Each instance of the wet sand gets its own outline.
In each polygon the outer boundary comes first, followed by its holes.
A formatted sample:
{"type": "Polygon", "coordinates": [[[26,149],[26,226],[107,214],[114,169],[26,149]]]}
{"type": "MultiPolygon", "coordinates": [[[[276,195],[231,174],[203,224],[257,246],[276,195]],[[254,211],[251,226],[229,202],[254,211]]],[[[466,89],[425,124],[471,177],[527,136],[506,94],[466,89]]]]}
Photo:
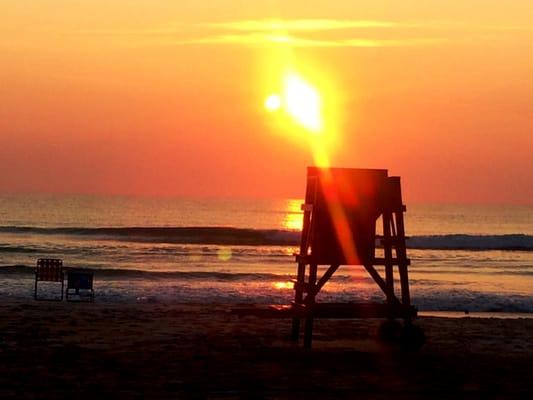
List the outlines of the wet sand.
{"type": "Polygon", "coordinates": [[[407,353],[394,346],[381,343],[375,339],[380,320],[316,320],[313,348],[310,352],[289,342],[290,320],[238,317],[230,312],[231,305],[100,304],[87,304],[28,301],[24,302],[4,302],[0,307],[0,398],[97,398],[102,396],[120,398],[359,398],[386,399],[453,398],[526,398],[533,394],[533,319],[444,318],[424,317],[417,320],[429,339],[419,352],[407,353]]]}

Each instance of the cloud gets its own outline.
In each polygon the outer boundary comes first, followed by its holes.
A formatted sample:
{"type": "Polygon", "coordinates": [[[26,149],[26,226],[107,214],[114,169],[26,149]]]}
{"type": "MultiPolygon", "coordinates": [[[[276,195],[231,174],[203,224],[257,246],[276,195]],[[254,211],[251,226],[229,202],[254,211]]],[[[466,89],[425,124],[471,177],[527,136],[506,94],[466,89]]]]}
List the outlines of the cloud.
{"type": "Polygon", "coordinates": [[[346,20],[324,19],[292,19],[288,20],[276,19],[263,19],[259,20],[247,20],[223,22],[203,23],[172,23],[165,27],[160,27],[156,29],[126,30],[89,30],[77,31],[76,33],[81,35],[124,36],[136,35],[143,36],[157,36],[176,35],[188,31],[192,31],[217,32],[221,34],[225,32],[254,32],[258,33],[267,32],[286,32],[290,31],[311,32],[371,28],[382,29],[415,26],[410,24],[400,24],[396,22],[389,21],[367,20],[346,20]]]}
{"type": "Polygon", "coordinates": [[[399,39],[374,39],[356,38],[334,39],[311,39],[285,34],[247,33],[249,34],[239,34],[217,35],[191,39],[179,40],[174,43],[184,45],[207,44],[225,44],[248,45],[252,46],[259,45],[269,45],[282,44],[294,47],[327,47],[331,48],[354,47],[362,48],[379,47],[387,47],[410,46],[436,44],[445,41],[440,38],[421,38],[399,39]]]}
{"type": "Polygon", "coordinates": [[[458,21],[426,21],[419,23],[407,21],[403,22],[384,20],[331,19],[269,19],[242,20],[222,22],[178,23],[152,29],[137,30],[77,31],[77,35],[127,37],[135,36],[144,38],[143,44],[154,45],[162,44],[185,45],[243,45],[247,46],[280,45],[295,47],[355,48],[418,46],[428,46],[441,44],[447,42],[473,39],[484,40],[489,32],[499,35],[506,32],[532,31],[531,27],[499,25],[479,25],[458,21]]]}
{"type": "Polygon", "coordinates": [[[367,20],[347,20],[325,19],[294,19],[290,20],[276,19],[262,19],[260,20],[247,20],[226,22],[202,24],[202,26],[219,29],[245,31],[315,31],[332,30],[371,28],[392,28],[406,25],[391,21],[367,20]]]}

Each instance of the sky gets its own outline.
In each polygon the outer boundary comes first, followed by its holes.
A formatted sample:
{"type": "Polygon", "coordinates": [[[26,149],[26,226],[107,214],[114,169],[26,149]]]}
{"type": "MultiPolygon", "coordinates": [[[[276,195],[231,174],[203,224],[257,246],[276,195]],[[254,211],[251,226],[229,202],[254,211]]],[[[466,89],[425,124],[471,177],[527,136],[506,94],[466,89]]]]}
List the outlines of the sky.
{"type": "MultiPolygon", "coordinates": [[[[533,3],[529,1],[454,0],[398,1],[315,1],[305,0],[281,1],[49,0],[0,0],[0,193],[75,193],[174,197],[303,197],[306,167],[317,163],[317,151],[334,167],[387,168],[391,175],[401,175],[405,196],[408,202],[533,203],[533,3]],[[265,99],[284,90],[288,72],[299,78],[318,95],[322,123],[319,137],[282,110],[266,110],[265,99]]],[[[296,104],[310,100],[303,91],[296,104]]]]}

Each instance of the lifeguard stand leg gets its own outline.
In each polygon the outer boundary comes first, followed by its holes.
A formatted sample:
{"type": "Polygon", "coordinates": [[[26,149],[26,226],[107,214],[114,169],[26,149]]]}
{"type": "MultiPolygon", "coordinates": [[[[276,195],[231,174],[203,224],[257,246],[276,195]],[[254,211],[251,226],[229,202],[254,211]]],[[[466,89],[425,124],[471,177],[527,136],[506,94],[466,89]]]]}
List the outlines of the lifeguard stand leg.
{"type": "Polygon", "coordinates": [[[403,211],[399,211],[395,213],[397,237],[402,239],[397,242],[396,250],[396,254],[398,259],[398,265],[400,280],[401,290],[401,294],[402,302],[404,306],[411,306],[410,295],[408,275],[408,261],[406,252],[405,237],[405,232],[403,216],[403,211]]]}
{"type": "Polygon", "coordinates": [[[391,225],[392,215],[388,212],[384,212],[382,217],[383,221],[383,236],[384,240],[383,242],[384,250],[386,293],[387,305],[392,306],[395,300],[394,287],[393,265],[392,256],[392,246],[391,225]]]}
{"type": "Polygon", "coordinates": [[[315,303],[316,292],[315,288],[317,279],[317,274],[318,264],[311,264],[309,270],[309,280],[308,284],[309,290],[308,295],[306,299],[306,306],[308,314],[306,317],[305,325],[304,340],[304,347],[309,348],[311,347],[312,340],[313,322],[313,307],[315,303]]]}
{"type": "MultiPolygon", "coordinates": [[[[305,272],[306,266],[305,262],[298,262],[297,278],[295,288],[295,292],[294,305],[297,306],[303,303],[303,289],[305,282],[305,272]]],[[[291,339],[294,341],[298,341],[300,328],[300,316],[294,316],[292,322],[292,330],[291,339]]]]}

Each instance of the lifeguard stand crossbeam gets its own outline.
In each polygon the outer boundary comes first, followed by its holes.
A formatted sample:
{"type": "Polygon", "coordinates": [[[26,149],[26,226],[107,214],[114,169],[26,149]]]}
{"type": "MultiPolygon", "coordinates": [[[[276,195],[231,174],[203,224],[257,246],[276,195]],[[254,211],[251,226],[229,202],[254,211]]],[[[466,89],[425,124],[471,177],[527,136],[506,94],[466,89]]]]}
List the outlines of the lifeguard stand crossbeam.
{"type": "Polygon", "coordinates": [[[311,347],[314,317],[337,318],[403,318],[407,327],[416,315],[416,310],[411,304],[408,277],[409,260],[406,254],[406,241],[403,214],[406,210],[403,204],[399,177],[389,177],[386,169],[323,168],[308,166],[305,202],[302,206],[303,214],[303,226],[299,253],[295,254],[298,265],[293,306],[292,339],[299,340],[301,319],[305,321],[304,346],[311,347]],[[386,302],[378,304],[360,304],[316,303],[316,296],[341,265],[362,265],[385,295],[386,302]],[[401,297],[397,298],[394,286],[394,268],[398,268],[401,297]],[[318,278],[318,268],[321,264],[329,266],[322,276],[318,278]],[[377,222],[381,216],[382,234],[376,235],[377,222]],[[376,266],[384,266],[384,277],[376,270],[376,266]],[[376,240],[382,244],[382,249],[376,249],[376,240]]]}

